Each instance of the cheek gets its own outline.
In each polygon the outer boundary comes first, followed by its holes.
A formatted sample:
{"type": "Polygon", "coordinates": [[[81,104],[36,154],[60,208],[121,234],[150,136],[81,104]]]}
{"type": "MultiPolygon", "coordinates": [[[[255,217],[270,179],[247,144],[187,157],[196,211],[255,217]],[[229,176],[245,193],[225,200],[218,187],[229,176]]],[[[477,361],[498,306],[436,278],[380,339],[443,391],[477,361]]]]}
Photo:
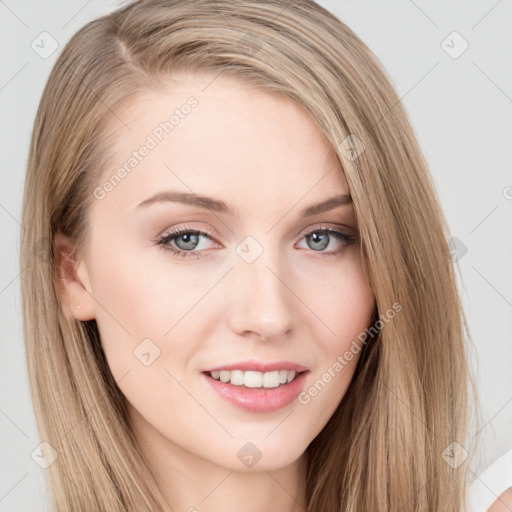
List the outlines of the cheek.
{"type": "Polygon", "coordinates": [[[354,247],[336,267],[332,266],[332,272],[323,274],[324,288],[314,281],[314,276],[307,284],[308,288],[307,295],[311,309],[319,319],[318,328],[322,327],[322,336],[318,335],[316,339],[322,344],[323,353],[332,357],[340,351],[345,351],[354,339],[369,326],[374,312],[375,304],[374,295],[365,275],[360,258],[358,247],[354,247]]]}
{"type": "MultiPolygon", "coordinates": [[[[185,273],[176,264],[174,269],[162,257],[160,261],[148,261],[147,253],[145,259],[134,252],[130,255],[106,258],[98,262],[94,279],[97,302],[103,305],[97,309],[97,322],[104,351],[110,370],[127,400],[146,417],[157,423],[159,412],[177,407],[185,418],[197,414],[197,406],[183,390],[189,385],[186,380],[188,364],[198,348],[195,340],[200,338],[191,327],[187,311],[191,310],[195,292],[187,291],[190,286],[199,293],[201,286],[197,283],[195,289],[190,280],[191,272],[185,273]]],[[[187,435],[184,427],[181,435],[187,435]]]]}
{"type": "MultiPolygon", "coordinates": [[[[182,314],[183,290],[184,283],[180,282],[180,273],[176,272],[171,276],[162,277],[166,268],[161,268],[153,262],[144,261],[135,251],[123,251],[111,244],[111,252],[106,256],[95,261],[92,283],[93,287],[92,293],[96,301],[96,318],[105,352],[114,376],[118,377],[131,368],[136,361],[134,351],[145,340],[151,340],[160,347],[165,334],[182,314]]],[[[146,347],[151,347],[151,343],[145,341],[146,347]]]]}
{"type": "MultiPolygon", "coordinates": [[[[185,370],[201,339],[207,338],[208,315],[215,315],[217,310],[206,295],[222,274],[222,269],[204,265],[191,265],[175,260],[161,249],[154,247],[133,247],[128,251],[123,251],[124,244],[110,243],[108,256],[98,258],[94,263],[92,279],[94,297],[96,301],[97,322],[105,354],[114,378],[120,378],[128,371],[133,371],[131,378],[142,369],[143,364],[154,360],[150,368],[172,368],[178,353],[181,365],[185,370]]],[[[148,373],[145,369],[144,382],[149,383],[148,373]]]]}
{"type": "Polygon", "coordinates": [[[309,436],[314,437],[333,414],[341,401],[351,381],[362,350],[365,331],[371,324],[375,306],[374,296],[358,257],[347,259],[345,265],[330,283],[327,293],[321,293],[319,288],[310,296],[314,301],[314,309],[321,321],[316,323],[318,327],[316,339],[319,359],[315,372],[310,375],[303,392],[297,397],[298,407],[303,407],[309,411],[308,417],[316,419],[309,424],[309,436]]]}

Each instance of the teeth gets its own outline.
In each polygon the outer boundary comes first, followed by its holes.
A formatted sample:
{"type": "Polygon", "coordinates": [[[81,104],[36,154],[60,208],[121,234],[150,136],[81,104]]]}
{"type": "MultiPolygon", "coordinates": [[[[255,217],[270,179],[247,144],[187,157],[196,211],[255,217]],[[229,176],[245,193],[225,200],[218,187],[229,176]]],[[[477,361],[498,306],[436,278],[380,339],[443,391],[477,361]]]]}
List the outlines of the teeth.
{"type": "Polygon", "coordinates": [[[243,385],[244,383],[244,376],[243,372],[238,370],[236,370],[229,372],[231,376],[230,380],[233,385],[243,385]]]}
{"type": "MultiPolygon", "coordinates": [[[[240,372],[243,373],[243,382],[246,387],[255,388],[262,387],[263,383],[263,375],[261,372],[253,371],[240,372]]],[[[237,373],[235,371],[231,371],[232,375],[237,373]]],[[[237,385],[237,383],[232,381],[232,385],[233,384],[237,385]]]]}
{"type": "Polygon", "coordinates": [[[239,386],[243,385],[250,388],[275,388],[282,384],[291,382],[296,377],[296,372],[294,371],[283,370],[267,372],[232,370],[233,371],[222,370],[220,371],[214,371],[210,372],[211,376],[215,379],[225,383],[229,382],[233,385],[239,386]]]}
{"type": "Polygon", "coordinates": [[[271,372],[268,372],[263,374],[263,387],[268,388],[273,388],[278,387],[280,383],[279,380],[279,371],[275,371],[271,372]]]}

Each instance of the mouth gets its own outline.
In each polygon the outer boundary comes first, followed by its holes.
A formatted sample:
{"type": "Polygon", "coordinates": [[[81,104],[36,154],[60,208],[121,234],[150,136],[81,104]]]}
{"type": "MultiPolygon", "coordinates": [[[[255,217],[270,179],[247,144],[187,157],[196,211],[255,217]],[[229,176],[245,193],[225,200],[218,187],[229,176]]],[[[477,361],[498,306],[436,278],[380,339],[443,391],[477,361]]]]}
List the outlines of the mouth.
{"type": "Polygon", "coordinates": [[[239,409],[250,412],[264,413],[271,412],[284,408],[295,400],[304,388],[306,377],[310,372],[306,370],[299,371],[283,369],[264,372],[249,370],[211,370],[200,373],[209,391],[213,390],[221,398],[239,409]]]}

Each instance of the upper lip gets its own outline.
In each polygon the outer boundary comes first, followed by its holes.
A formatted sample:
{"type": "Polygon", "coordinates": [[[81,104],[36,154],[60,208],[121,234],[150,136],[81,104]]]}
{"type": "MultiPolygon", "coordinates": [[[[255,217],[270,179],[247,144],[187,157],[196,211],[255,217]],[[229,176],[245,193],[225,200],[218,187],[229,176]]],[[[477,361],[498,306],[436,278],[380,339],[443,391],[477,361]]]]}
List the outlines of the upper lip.
{"type": "Polygon", "coordinates": [[[254,360],[248,360],[250,361],[245,361],[219,366],[205,370],[206,372],[227,370],[226,371],[234,370],[251,371],[258,371],[264,373],[273,371],[284,370],[300,372],[306,371],[309,369],[302,365],[289,361],[262,362],[254,360]]]}

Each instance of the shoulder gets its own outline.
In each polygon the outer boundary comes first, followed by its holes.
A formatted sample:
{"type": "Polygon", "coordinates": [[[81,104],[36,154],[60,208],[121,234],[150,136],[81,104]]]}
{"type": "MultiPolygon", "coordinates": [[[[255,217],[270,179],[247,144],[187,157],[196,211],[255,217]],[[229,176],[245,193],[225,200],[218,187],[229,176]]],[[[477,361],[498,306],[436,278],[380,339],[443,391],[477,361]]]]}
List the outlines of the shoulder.
{"type": "Polygon", "coordinates": [[[509,512],[512,508],[512,487],[507,488],[491,506],[486,512],[509,512]]]}

